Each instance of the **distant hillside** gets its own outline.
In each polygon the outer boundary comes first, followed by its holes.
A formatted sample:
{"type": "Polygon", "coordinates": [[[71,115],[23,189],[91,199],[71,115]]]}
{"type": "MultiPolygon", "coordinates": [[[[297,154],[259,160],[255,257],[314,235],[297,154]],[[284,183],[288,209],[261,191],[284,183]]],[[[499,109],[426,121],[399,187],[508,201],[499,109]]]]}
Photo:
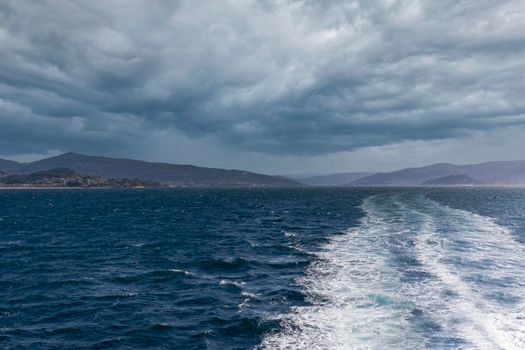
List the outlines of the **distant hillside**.
{"type": "Polygon", "coordinates": [[[297,180],[307,185],[314,186],[338,186],[347,185],[357,180],[364,178],[373,174],[369,172],[353,172],[349,173],[339,173],[327,175],[313,176],[311,177],[301,178],[297,180]]]}
{"type": "Polygon", "coordinates": [[[120,188],[141,187],[160,187],[159,183],[151,181],[145,181],[134,179],[106,179],[96,176],[79,174],[70,169],[64,168],[55,168],[57,169],[46,170],[28,174],[16,174],[0,177],[0,187],[116,187],[120,188]]]}
{"type": "Polygon", "coordinates": [[[450,176],[445,176],[423,182],[421,185],[428,186],[448,186],[469,185],[479,185],[483,184],[483,183],[467,175],[448,175],[450,176]]]}
{"type": "Polygon", "coordinates": [[[59,181],[64,185],[66,185],[68,180],[75,179],[80,176],[70,169],[60,168],[37,172],[30,174],[15,174],[4,176],[0,179],[0,183],[5,184],[11,185],[26,184],[35,184],[56,183],[59,181]]]}
{"type": "Polygon", "coordinates": [[[178,186],[217,187],[260,187],[279,187],[300,186],[301,184],[293,180],[281,177],[271,176],[237,170],[229,170],[163,163],[156,163],[127,159],[118,159],[85,155],[74,153],[66,153],[55,157],[52,157],[29,163],[19,163],[6,161],[7,168],[3,168],[4,163],[0,163],[0,169],[8,173],[27,174],[57,168],[67,168],[81,174],[87,174],[110,179],[137,178],[143,180],[149,180],[178,186]]]}
{"type": "Polygon", "coordinates": [[[462,174],[470,177],[481,183],[489,185],[525,185],[525,160],[519,160],[517,161],[497,161],[468,165],[457,165],[444,163],[436,164],[418,168],[409,168],[391,172],[375,174],[353,182],[352,185],[357,186],[416,186],[428,181],[439,178],[453,175],[462,174]]]}
{"type": "Polygon", "coordinates": [[[283,176],[290,179],[299,180],[311,177],[326,175],[326,173],[312,172],[307,173],[291,174],[281,175],[283,176]]]}
{"type": "Polygon", "coordinates": [[[20,167],[21,165],[22,164],[17,162],[8,160],[0,159],[0,171],[1,171],[8,174],[15,173],[20,167]]]}

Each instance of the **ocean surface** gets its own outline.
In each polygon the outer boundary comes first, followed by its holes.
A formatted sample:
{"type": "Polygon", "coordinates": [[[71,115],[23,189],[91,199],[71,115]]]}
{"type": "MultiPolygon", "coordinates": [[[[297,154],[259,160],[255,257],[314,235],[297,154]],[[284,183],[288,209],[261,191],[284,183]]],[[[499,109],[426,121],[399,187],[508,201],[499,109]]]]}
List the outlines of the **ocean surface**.
{"type": "Polygon", "coordinates": [[[525,349],[525,190],[505,188],[391,189],[255,189],[251,190],[187,189],[153,190],[0,190],[0,349],[252,349],[455,349],[504,350],[525,349]]]}

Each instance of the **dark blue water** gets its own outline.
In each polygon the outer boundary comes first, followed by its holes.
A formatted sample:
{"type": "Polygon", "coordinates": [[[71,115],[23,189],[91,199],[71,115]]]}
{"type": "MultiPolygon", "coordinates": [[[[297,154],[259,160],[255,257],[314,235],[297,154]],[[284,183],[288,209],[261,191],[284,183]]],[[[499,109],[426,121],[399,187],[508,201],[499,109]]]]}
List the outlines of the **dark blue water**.
{"type": "Polygon", "coordinates": [[[437,189],[433,190],[343,189],[235,190],[46,190],[0,191],[0,348],[5,349],[286,349],[524,349],[525,338],[525,256],[523,248],[525,227],[525,191],[513,189],[437,189]]]}

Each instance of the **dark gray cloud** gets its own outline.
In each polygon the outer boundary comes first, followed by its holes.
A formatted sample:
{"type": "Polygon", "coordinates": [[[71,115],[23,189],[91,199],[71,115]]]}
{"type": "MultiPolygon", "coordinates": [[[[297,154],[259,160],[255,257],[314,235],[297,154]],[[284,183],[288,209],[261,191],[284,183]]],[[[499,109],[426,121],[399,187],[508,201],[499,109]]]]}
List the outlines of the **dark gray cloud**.
{"type": "Polygon", "coordinates": [[[525,69],[525,3],[521,1],[454,0],[316,1],[269,0],[261,1],[25,1],[7,0],[0,4],[0,154],[32,153],[53,150],[72,150],[102,153],[108,150],[128,149],[147,139],[150,146],[158,133],[210,138],[227,147],[278,155],[316,155],[405,142],[462,138],[477,132],[525,124],[524,74],[525,69]]]}

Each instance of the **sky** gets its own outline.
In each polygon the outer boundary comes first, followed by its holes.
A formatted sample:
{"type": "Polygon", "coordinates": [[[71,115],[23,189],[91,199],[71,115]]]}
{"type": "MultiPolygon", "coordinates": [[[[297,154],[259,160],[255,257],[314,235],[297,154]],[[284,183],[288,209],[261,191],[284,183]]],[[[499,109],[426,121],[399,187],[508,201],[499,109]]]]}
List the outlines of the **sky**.
{"type": "Polygon", "coordinates": [[[119,0],[66,0],[32,1],[4,0],[0,2],[0,158],[28,161],[69,151],[99,155],[249,170],[274,174],[317,173],[390,170],[439,162],[472,163],[493,160],[525,159],[525,2],[521,0],[346,0],[234,0],[214,1],[186,0],[153,1],[119,0]]]}

